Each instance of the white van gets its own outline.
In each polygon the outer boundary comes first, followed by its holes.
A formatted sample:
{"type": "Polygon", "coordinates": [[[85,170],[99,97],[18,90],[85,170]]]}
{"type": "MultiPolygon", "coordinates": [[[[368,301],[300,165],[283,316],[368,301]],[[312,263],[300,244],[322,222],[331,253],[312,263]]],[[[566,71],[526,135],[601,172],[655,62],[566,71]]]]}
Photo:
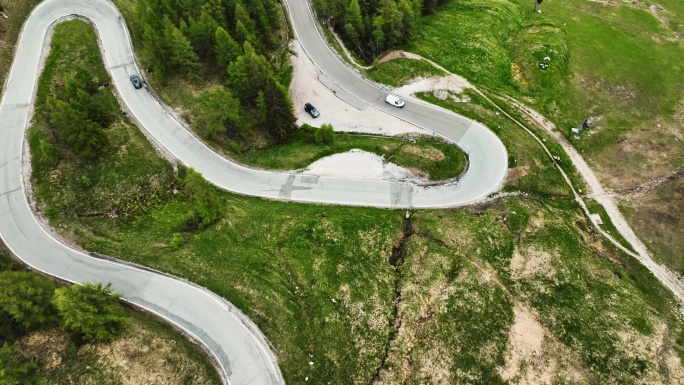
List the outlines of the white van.
{"type": "Polygon", "coordinates": [[[394,106],[399,108],[403,108],[405,104],[405,102],[400,98],[391,94],[388,94],[386,98],[386,102],[394,106]]]}

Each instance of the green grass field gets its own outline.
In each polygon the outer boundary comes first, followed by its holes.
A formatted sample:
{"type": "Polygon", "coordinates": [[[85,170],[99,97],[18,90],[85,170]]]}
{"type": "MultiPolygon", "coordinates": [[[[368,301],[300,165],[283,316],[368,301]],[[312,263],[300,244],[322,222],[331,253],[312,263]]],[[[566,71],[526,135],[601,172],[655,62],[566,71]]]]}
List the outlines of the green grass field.
{"type": "Polygon", "coordinates": [[[674,36],[681,32],[684,18],[681,1],[658,1],[654,4],[665,8],[660,13],[662,21],[652,14],[647,5],[616,2],[593,2],[578,0],[545,3],[541,6],[542,14],[533,14],[530,2],[512,1],[453,0],[438,9],[436,13],[425,18],[419,36],[404,49],[424,56],[486,89],[511,95],[538,109],[563,132],[592,116],[594,129],[575,145],[609,186],[627,188],[677,169],[684,161],[684,146],[667,145],[684,136],[684,84],[680,81],[684,74],[681,58],[684,54],[684,42],[674,36]],[[538,65],[547,55],[550,59],[550,69],[542,70],[538,65]]]}
{"type": "MultiPolygon", "coordinates": [[[[549,1],[541,5],[542,14],[533,14],[531,3],[520,1],[453,0],[424,20],[424,27],[415,41],[403,48],[422,55],[467,78],[482,89],[506,111],[522,121],[498,94],[510,95],[537,109],[565,132],[591,116],[595,125],[574,144],[608,189],[628,189],[683,168],[684,162],[684,93],[683,72],[684,42],[678,37],[684,29],[684,7],[681,2],[664,0],[651,3],[568,1],[549,1]],[[550,68],[543,71],[538,65],[548,55],[550,68]]],[[[675,241],[681,232],[681,223],[662,213],[670,210],[657,206],[656,201],[671,207],[676,191],[664,188],[640,198],[629,197],[624,209],[630,222],[660,260],[677,271],[681,271],[681,251],[675,241]]],[[[473,113],[467,103],[440,102],[431,95],[423,95],[424,99],[487,123],[492,128],[502,125],[484,117],[481,110],[473,113]]],[[[377,80],[406,76],[423,70],[416,61],[405,61],[395,69],[375,68],[377,80]]],[[[577,189],[586,190],[561,150],[547,140],[546,145],[563,160],[561,164],[577,189]]],[[[517,153],[518,143],[497,131],[511,153],[517,153]]],[[[605,226],[614,235],[611,223],[605,226]]]]}
{"type": "Polygon", "coordinates": [[[442,76],[446,74],[443,71],[435,67],[430,63],[426,61],[402,58],[394,59],[365,71],[366,75],[375,81],[381,83],[396,87],[402,86],[419,77],[427,77],[442,76]]]}
{"type": "MultiPolygon", "coordinates": [[[[162,159],[137,129],[122,119],[109,129],[110,149],[97,163],[84,163],[66,155],[58,164],[45,162],[45,125],[39,119],[30,131],[35,197],[55,229],[84,249],[122,258],[189,279],[232,301],[257,323],[274,346],[287,383],[364,384],[373,379],[394,383],[454,383],[493,384],[511,382],[526,374],[549,377],[556,383],[670,383],[682,370],[667,363],[684,356],[684,324],[676,314],[673,297],[639,263],[617,252],[592,231],[549,158],[529,135],[472,93],[470,102],[448,106],[484,122],[502,137],[511,155],[507,190],[525,193],[467,209],[414,211],[407,230],[403,211],[312,205],[269,201],[219,192],[221,207],[219,220],[203,230],[186,227],[192,202],[172,166],[162,159]],[[83,174],[92,182],[85,186],[83,174]]],[[[94,51],[94,38],[84,23],[77,21],[60,24],[53,39],[59,44],[85,44],[94,51]]],[[[68,68],[66,60],[47,61],[56,65],[40,79],[46,87],[58,80],[47,76],[68,68]]]]}
{"type": "Polygon", "coordinates": [[[352,135],[339,135],[335,143],[329,145],[316,143],[311,132],[307,128],[303,128],[285,143],[262,149],[252,149],[242,152],[233,153],[231,156],[241,163],[262,168],[280,170],[292,170],[301,169],[324,157],[357,149],[373,153],[382,157],[386,161],[408,168],[412,168],[427,175],[429,180],[437,181],[451,179],[459,176],[465,171],[466,161],[464,154],[457,147],[441,142],[434,142],[420,139],[411,141],[388,138],[383,138],[352,135]]]}

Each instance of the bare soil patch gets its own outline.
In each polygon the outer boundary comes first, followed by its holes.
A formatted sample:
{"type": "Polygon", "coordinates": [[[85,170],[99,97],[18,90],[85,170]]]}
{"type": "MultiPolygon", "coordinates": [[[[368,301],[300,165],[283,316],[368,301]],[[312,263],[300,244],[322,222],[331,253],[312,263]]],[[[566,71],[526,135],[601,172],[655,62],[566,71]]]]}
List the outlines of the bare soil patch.
{"type": "Polygon", "coordinates": [[[556,272],[551,262],[558,257],[546,251],[532,247],[522,250],[515,248],[511,262],[511,273],[513,279],[530,278],[543,278],[551,280],[555,280],[556,276],[556,272]]]}
{"type": "Polygon", "coordinates": [[[22,340],[22,351],[28,356],[42,362],[46,370],[51,370],[55,369],[61,365],[65,355],[67,347],[70,341],[67,334],[57,329],[41,331],[32,333],[22,340]]]}
{"type": "Polygon", "coordinates": [[[511,384],[526,385],[536,385],[561,383],[584,383],[586,379],[581,369],[574,366],[572,362],[578,362],[576,358],[563,346],[552,338],[539,321],[537,316],[529,309],[518,304],[514,308],[515,321],[509,333],[509,344],[504,366],[498,370],[502,378],[511,384]]]}
{"type": "Polygon", "coordinates": [[[509,169],[506,178],[505,184],[510,185],[516,185],[520,179],[527,175],[529,171],[529,166],[520,166],[522,167],[517,167],[509,169]]]}
{"type": "Polygon", "coordinates": [[[333,176],[342,178],[372,180],[397,180],[416,179],[415,172],[410,171],[393,163],[386,162],[384,158],[375,154],[356,149],[347,152],[331,155],[318,160],[311,164],[304,170],[300,171],[304,174],[322,176],[333,176]]]}
{"type": "Polygon", "coordinates": [[[398,51],[393,51],[389,53],[382,58],[378,61],[377,65],[381,65],[384,64],[389,61],[392,60],[400,58],[407,58],[407,56],[403,51],[397,50],[398,51]]]}

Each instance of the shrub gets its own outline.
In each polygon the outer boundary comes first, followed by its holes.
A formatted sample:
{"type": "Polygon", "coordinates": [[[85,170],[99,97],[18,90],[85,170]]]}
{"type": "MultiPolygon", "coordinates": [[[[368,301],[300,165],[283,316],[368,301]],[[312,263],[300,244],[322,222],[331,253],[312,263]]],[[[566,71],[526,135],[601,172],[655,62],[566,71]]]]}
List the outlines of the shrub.
{"type": "Polygon", "coordinates": [[[177,249],[185,242],[181,233],[174,233],[171,240],[170,245],[172,248],[177,249]]]}
{"type": "Polygon", "coordinates": [[[114,340],[127,325],[128,319],[123,308],[118,302],[120,295],[114,294],[109,283],[107,286],[89,284],[81,286],[77,285],[59,288],[54,292],[53,303],[62,319],[62,326],[64,330],[75,334],[78,338],[88,341],[108,342],[114,340]]]}
{"type": "Polygon", "coordinates": [[[27,329],[31,329],[39,326],[47,322],[52,318],[54,311],[51,305],[51,299],[56,285],[49,279],[39,275],[28,272],[14,271],[7,271],[0,273],[0,278],[0,309],[11,316],[18,324],[27,329]]]}
{"type": "Polygon", "coordinates": [[[19,351],[19,341],[12,344],[3,344],[0,348],[0,384],[6,385],[35,384],[40,383],[38,371],[38,364],[34,361],[25,358],[19,351]]]}
{"type": "Polygon", "coordinates": [[[84,176],[81,176],[81,181],[84,187],[88,188],[92,186],[92,180],[88,177],[86,175],[82,175],[84,176]]]}
{"type": "Polygon", "coordinates": [[[335,143],[337,138],[332,126],[332,125],[328,124],[324,124],[314,133],[315,141],[320,144],[331,145],[335,143]]]}

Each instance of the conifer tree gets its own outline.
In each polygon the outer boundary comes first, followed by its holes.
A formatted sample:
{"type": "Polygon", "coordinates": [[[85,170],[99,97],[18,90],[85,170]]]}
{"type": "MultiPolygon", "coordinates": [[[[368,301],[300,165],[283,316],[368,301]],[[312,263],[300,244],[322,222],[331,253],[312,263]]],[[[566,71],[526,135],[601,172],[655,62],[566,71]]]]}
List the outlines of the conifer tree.
{"type": "Polygon", "coordinates": [[[218,27],[215,33],[216,49],[216,61],[220,71],[225,72],[229,64],[237,59],[241,55],[242,51],[238,44],[226,30],[221,27],[218,27]]]}
{"type": "Polygon", "coordinates": [[[293,105],[291,100],[288,95],[287,91],[277,80],[272,73],[268,78],[264,94],[264,99],[267,107],[266,122],[268,132],[276,138],[282,140],[291,134],[294,130],[294,124],[296,120],[293,111],[293,105]]]}
{"type": "Polygon", "coordinates": [[[76,285],[56,289],[52,301],[62,319],[62,327],[66,330],[87,341],[110,342],[123,330],[128,323],[128,318],[123,308],[117,303],[121,296],[113,293],[111,285],[103,286],[99,284],[86,284],[82,286],[76,285]]]}

